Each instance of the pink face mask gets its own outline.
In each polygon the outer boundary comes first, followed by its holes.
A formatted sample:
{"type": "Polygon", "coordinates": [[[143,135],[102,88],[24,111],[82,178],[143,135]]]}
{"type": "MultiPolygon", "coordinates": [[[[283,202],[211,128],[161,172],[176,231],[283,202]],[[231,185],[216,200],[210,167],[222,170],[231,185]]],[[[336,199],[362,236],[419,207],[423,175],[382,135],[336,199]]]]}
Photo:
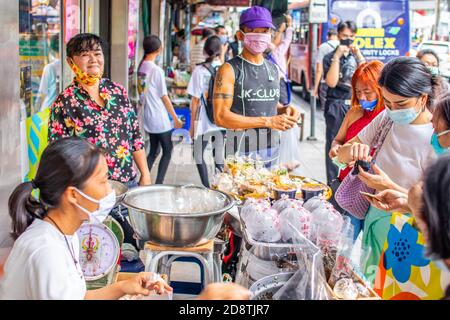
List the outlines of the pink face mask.
{"type": "Polygon", "coordinates": [[[271,42],[271,34],[265,33],[245,33],[241,32],[244,34],[244,47],[248,50],[254,55],[261,54],[265,51],[266,51],[269,46],[271,42]]]}

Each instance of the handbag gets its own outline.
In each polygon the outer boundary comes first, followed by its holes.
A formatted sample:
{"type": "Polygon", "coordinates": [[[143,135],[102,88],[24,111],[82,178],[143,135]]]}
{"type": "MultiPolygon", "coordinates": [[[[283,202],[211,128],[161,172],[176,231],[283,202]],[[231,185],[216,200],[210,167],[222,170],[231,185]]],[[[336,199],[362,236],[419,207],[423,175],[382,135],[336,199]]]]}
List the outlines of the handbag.
{"type": "MultiPolygon", "coordinates": [[[[358,175],[353,173],[356,167],[355,167],[344,179],[336,191],[335,198],[340,207],[345,210],[357,219],[363,220],[369,208],[370,203],[360,192],[364,192],[372,194],[376,191],[375,190],[367,186],[360,180],[358,175]]],[[[381,123],[380,127],[371,144],[372,148],[373,160],[375,160],[393,124],[392,120],[388,117],[381,123]]],[[[372,168],[368,172],[373,173],[372,168]]]]}

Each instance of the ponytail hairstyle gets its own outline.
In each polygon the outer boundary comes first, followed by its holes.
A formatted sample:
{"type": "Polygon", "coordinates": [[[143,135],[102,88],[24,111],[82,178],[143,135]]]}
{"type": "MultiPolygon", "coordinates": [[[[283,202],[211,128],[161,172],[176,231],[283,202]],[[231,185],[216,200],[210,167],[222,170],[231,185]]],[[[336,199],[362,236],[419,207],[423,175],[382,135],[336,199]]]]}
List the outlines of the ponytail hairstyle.
{"type": "Polygon", "coordinates": [[[426,106],[431,112],[432,110],[434,100],[439,90],[440,85],[439,80],[433,77],[423,62],[414,57],[398,57],[388,62],[383,69],[379,82],[379,85],[393,94],[408,98],[418,98],[424,94],[428,95],[426,106]]]}
{"type": "Polygon", "coordinates": [[[157,36],[153,35],[151,35],[144,38],[143,42],[144,56],[141,61],[138,67],[138,71],[144,60],[148,54],[151,54],[157,51],[161,48],[162,44],[161,40],[157,36]]]}
{"type": "Polygon", "coordinates": [[[208,57],[205,61],[205,63],[212,63],[218,56],[219,58],[222,53],[222,43],[220,39],[220,37],[213,35],[215,36],[210,36],[205,42],[204,48],[204,52],[208,55],[208,57]]]}
{"type": "Polygon", "coordinates": [[[19,185],[13,192],[10,197],[8,202],[9,214],[12,220],[12,236],[15,241],[32,223],[36,219],[45,219],[49,209],[59,208],[62,195],[68,187],[72,186],[80,189],[84,189],[84,184],[91,176],[94,172],[97,166],[102,153],[97,147],[86,141],[73,137],[59,140],[50,144],[43,152],[35,179],[30,182],[26,182],[19,185]],[[39,199],[35,198],[32,193],[36,188],[39,192],[39,199]]]}

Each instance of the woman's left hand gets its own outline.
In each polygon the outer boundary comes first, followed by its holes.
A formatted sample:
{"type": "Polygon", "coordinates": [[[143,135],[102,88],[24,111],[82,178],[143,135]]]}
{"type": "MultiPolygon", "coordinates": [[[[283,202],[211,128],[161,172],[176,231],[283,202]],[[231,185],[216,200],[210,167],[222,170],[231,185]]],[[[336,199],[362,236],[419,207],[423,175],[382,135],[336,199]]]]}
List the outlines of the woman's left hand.
{"type": "Polygon", "coordinates": [[[372,167],[374,174],[366,172],[360,167],[359,173],[359,177],[362,182],[367,186],[380,192],[388,189],[392,188],[393,184],[392,180],[390,179],[388,175],[384,172],[375,164],[373,164],[372,167]]]}
{"type": "Polygon", "coordinates": [[[151,185],[151,179],[150,175],[141,175],[141,177],[139,181],[139,186],[144,186],[151,185]]]}

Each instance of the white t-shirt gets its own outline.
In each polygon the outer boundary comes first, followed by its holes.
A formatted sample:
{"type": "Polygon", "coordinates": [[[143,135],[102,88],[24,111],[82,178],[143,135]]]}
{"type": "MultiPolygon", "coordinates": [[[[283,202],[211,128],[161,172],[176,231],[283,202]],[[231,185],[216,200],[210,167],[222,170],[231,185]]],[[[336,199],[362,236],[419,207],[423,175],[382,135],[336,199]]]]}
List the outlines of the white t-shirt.
{"type": "Polygon", "coordinates": [[[140,85],[143,89],[143,92],[140,98],[141,103],[144,107],[144,128],[146,132],[154,134],[164,133],[173,129],[168,112],[162,101],[161,97],[168,95],[164,71],[152,61],[144,61],[139,69],[140,85]]]}
{"type": "MultiPolygon", "coordinates": [[[[387,136],[381,148],[377,157],[376,162],[383,171],[396,183],[402,187],[408,189],[420,181],[425,170],[436,157],[435,153],[430,144],[431,137],[434,130],[432,124],[414,125],[401,125],[394,123],[387,136]]],[[[379,134],[379,128],[384,119],[388,115],[383,111],[366,127],[358,134],[358,138],[365,144],[370,146],[376,134],[379,134]]]]}
{"type": "MultiPolygon", "coordinates": [[[[16,241],[4,267],[4,276],[0,281],[0,300],[83,300],[86,293],[86,284],[79,263],[76,267],[63,235],[50,223],[36,219],[16,241]]],[[[72,236],[66,236],[74,251],[75,259],[79,262],[79,239],[76,233],[72,236]]]]}
{"type": "MultiPolygon", "coordinates": [[[[201,103],[197,121],[196,125],[195,140],[199,136],[211,132],[220,130],[224,130],[211,122],[208,117],[206,111],[203,99],[200,98],[204,93],[208,91],[210,81],[211,77],[211,73],[203,66],[197,66],[193,72],[187,89],[187,93],[193,97],[199,98],[201,103]]],[[[214,61],[212,64],[213,67],[216,67],[220,65],[220,61],[214,61]]],[[[193,118],[192,121],[196,121],[193,118]]]]}

